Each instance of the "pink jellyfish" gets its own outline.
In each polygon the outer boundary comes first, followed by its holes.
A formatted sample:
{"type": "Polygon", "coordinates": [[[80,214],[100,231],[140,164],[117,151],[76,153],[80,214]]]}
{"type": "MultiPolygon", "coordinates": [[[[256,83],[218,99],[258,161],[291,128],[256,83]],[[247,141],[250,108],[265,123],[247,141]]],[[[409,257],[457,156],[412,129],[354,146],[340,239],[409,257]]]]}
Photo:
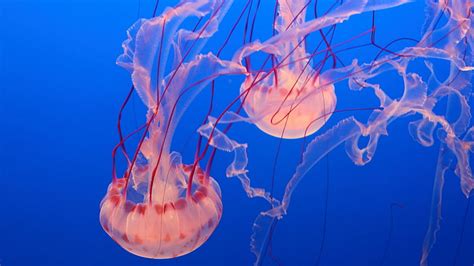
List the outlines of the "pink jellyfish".
{"type": "Polygon", "coordinates": [[[246,58],[255,52],[262,51],[271,55],[273,63],[279,65],[268,72],[262,71],[250,71],[241,87],[243,107],[250,119],[259,129],[272,136],[289,139],[303,138],[316,132],[324,125],[336,108],[337,99],[333,80],[320,73],[325,62],[315,70],[311,65],[312,59],[315,55],[306,52],[306,36],[310,33],[343,22],[352,16],[360,13],[390,8],[403,4],[407,0],[389,1],[382,2],[376,1],[349,1],[336,8],[322,18],[306,21],[306,12],[310,1],[300,0],[293,1],[277,1],[277,15],[274,20],[273,27],[276,35],[262,43],[257,41],[243,47],[235,56],[233,60],[239,62],[245,62],[246,58]]]}
{"type": "Polygon", "coordinates": [[[146,123],[128,136],[122,137],[119,118],[119,128],[120,142],[114,150],[114,171],[112,181],[100,206],[100,222],[107,234],[126,250],[139,256],[158,259],[177,257],[193,251],[203,244],[212,234],[219,222],[222,214],[221,191],[215,180],[197,166],[189,166],[182,163],[180,153],[170,151],[170,144],[177,124],[181,116],[193,98],[211,79],[212,75],[219,75],[232,71],[242,72],[240,65],[223,62],[211,53],[204,55],[196,55],[207,39],[216,32],[220,21],[229,7],[231,1],[215,0],[183,0],[175,8],[167,8],[160,16],[149,19],[141,19],[128,30],[128,38],[123,44],[124,52],[118,59],[117,63],[132,73],[133,87],[122,109],[125,105],[134,89],[148,109],[146,123]],[[115,175],[115,154],[118,149],[122,149],[128,162],[128,167],[123,177],[118,179],[115,175]],[[135,152],[129,158],[126,152],[125,142],[129,137],[138,133],[142,134],[135,152]],[[179,29],[181,23],[184,19],[194,17],[200,19],[194,30],[179,29]],[[169,73],[165,76],[170,55],[175,55],[169,73]]]}
{"type": "MultiPolygon", "coordinates": [[[[241,61],[243,56],[248,56],[255,51],[263,50],[274,55],[273,60],[278,62],[287,61],[293,64],[285,64],[269,73],[261,72],[255,74],[249,73],[241,87],[241,92],[246,93],[243,102],[243,107],[248,115],[254,120],[254,124],[260,129],[271,136],[280,137],[291,139],[298,138],[315,133],[324,123],[324,119],[316,119],[335,110],[337,100],[335,93],[334,85],[330,84],[323,86],[324,82],[319,75],[315,75],[315,70],[303,60],[307,55],[304,43],[304,35],[299,36],[285,36],[280,38],[281,42],[271,39],[262,44],[257,43],[244,47],[234,60],[241,61]]],[[[305,22],[305,12],[301,12],[306,1],[298,0],[296,1],[278,1],[278,16],[274,24],[274,31],[283,35],[289,28],[298,26],[305,22]]]]}

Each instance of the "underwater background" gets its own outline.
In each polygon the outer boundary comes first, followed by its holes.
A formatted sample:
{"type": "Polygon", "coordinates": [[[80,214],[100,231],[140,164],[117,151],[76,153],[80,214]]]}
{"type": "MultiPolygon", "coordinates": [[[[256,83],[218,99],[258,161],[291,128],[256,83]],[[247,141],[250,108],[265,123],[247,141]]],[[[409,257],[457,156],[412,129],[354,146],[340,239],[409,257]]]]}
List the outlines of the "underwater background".
{"type": "MultiPolygon", "coordinates": [[[[194,252],[174,259],[162,260],[144,259],[126,252],[106,235],[99,222],[99,204],[111,180],[111,150],[118,141],[116,126],[118,111],[131,85],[129,73],[116,65],[115,60],[122,52],[121,43],[126,37],[126,30],[139,17],[150,17],[155,1],[29,0],[3,0],[0,4],[0,121],[1,125],[0,152],[0,265],[251,265],[254,261],[249,245],[253,222],[258,213],[269,208],[263,200],[247,198],[238,181],[226,179],[224,172],[232,156],[219,152],[211,174],[221,186],[224,211],[219,225],[208,241],[194,252]]],[[[407,124],[413,118],[401,118],[389,126],[389,136],[382,137],[373,161],[363,167],[355,166],[345,153],[343,146],[337,148],[304,179],[293,195],[288,214],[277,224],[272,241],[272,253],[280,265],[314,265],[322,243],[327,192],[327,214],[325,238],[319,265],[380,265],[386,248],[388,252],[382,265],[418,265],[431,208],[431,199],[440,141],[428,149],[416,143],[408,133],[407,124]]],[[[464,215],[468,201],[460,190],[458,177],[451,173],[447,175],[443,196],[443,219],[436,243],[430,255],[429,265],[453,265],[456,257],[456,265],[474,265],[474,208],[470,208],[463,228],[464,215]]],[[[424,1],[419,0],[393,9],[377,11],[377,38],[381,44],[400,37],[418,38],[425,18],[424,1]]],[[[249,173],[258,184],[268,185],[279,140],[265,134],[252,125],[236,125],[234,137],[249,144],[249,173]]],[[[207,109],[210,92],[205,92],[197,98],[180,123],[172,146],[190,162],[194,151],[195,131],[207,109]]],[[[285,140],[282,144],[277,166],[276,189],[281,191],[294,170],[301,147],[297,141],[285,140]]],[[[225,77],[217,80],[216,109],[221,108],[237,95],[243,78],[225,77]]],[[[219,47],[246,1],[234,0],[234,4],[222,22],[219,31],[203,50],[214,51],[219,47]]],[[[273,15],[274,1],[264,0],[258,14],[255,38],[267,39],[271,32],[269,21],[273,15]]],[[[337,35],[340,40],[369,29],[371,25],[371,14],[361,14],[350,19],[337,35]]],[[[125,127],[132,130],[143,118],[143,107],[136,94],[124,120],[125,127]]],[[[352,99],[354,92],[337,88],[338,106],[354,106],[352,99]]],[[[362,61],[372,58],[365,51],[357,51],[341,58],[348,63],[355,57],[362,61]]],[[[230,41],[222,56],[229,58],[240,45],[240,41],[230,41]]],[[[343,113],[332,116],[323,131],[348,114],[343,113]]],[[[159,11],[168,5],[173,5],[178,1],[161,1],[159,11]]],[[[365,103],[358,102],[356,106],[369,106],[375,99],[367,98],[365,103]]],[[[240,24],[234,36],[241,36],[243,28],[240,24]]],[[[263,264],[275,264],[268,256],[263,264]]]]}

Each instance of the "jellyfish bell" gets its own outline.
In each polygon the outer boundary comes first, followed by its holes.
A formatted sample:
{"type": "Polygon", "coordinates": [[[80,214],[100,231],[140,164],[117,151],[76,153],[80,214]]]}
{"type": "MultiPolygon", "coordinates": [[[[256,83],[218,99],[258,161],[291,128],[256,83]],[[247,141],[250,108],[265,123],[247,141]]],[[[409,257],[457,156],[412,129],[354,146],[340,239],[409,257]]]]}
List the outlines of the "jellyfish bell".
{"type": "Polygon", "coordinates": [[[171,153],[172,161],[170,167],[159,167],[151,194],[158,196],[151,197],[147,191],[141,191],[143,187],[147,187],[152,170],[148,165],[137,166],[133,174],[133,187],[127,187],[127,183],[125,178],[116,179],[110,184],[106,195],[101,203],[100,222],[107,234],[126,250],[136,255],[147,258],[162,259],[178,257],[192,252],[206,242],[217,226],[222,215],[222,205],[220,188],[215,180],[206,174],[198,167],[193,181],[191,194],[187,193],[188,182],[193,166],[181,164],[178,153],[171,153]],[[146,200],[134,202],[129,197],[132,192],[139,194],[144,199],[152,198],[151,202],[146,200]]]}
{"type": "Polygon", "coordinates": [[[312,77],[304,80],[300,78],[300,73],[296,73],[289,69],[278,70],[277,79],[274,73],[269,75],[261,81],[255,84],[255,80],[264,74],[258,76],[248,75],[241,87],[241,94],[248,90],[248,94],[243,102],[243,108],[259,129],[268,134],[275,137],[289,139],[296,139],[311,135],[320,129],[331,115],[335,109],[337,100],[334,85],[324,81],[319,77],[312,77]]]}

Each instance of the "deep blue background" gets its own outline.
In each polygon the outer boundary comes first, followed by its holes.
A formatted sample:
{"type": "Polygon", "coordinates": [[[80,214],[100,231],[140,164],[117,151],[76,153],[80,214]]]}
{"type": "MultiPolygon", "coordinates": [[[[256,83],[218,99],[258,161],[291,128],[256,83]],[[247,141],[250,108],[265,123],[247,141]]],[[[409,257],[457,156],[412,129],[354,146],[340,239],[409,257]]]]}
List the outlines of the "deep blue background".
{"type": "MultiPolygon", "coordinates": [[[[259,212],[268,207],[263,201],[247,199],[236,180],[227,180],[223,175],[231,155],[219,153],[212,174],[220,184],[223,196],[224,212],[220,225],[210,239],[197,251],[177,259],[162,261],[144,259],[125,252],[108,237],[99,225],[99,203],[110,181],[111,149],[117,141],[116,116],[130,85],[129,74],[115,65],[115,59],[121,52],[121,42],[126,38],[125,31],[137,18],[139,1],[111,1],[73,0],[65,1],[3,0],[0,4],[0,157],[0,262],[2,266],[23,265],[250,265],[254,259],[248,248],[253,220],[259,212]]],[[[438,147],[424,148],[413,141],[407,131],[408,118],[403,118],[389,126],[390,136],[381,139],[375,158],[367,166],[357,167],[346,157],[342,146],[329,155],[329,192],[327,238],[320,265],[378,265],[384,250],[389,228],[390,203],[396,202],[404,204],[404,209],[394,209],[393,239],[386,265],[417,265],[428,220],[438,147]]],[[[327,172],[325,160],[302,181],[295,193],[288,214],[278,226],[274,234],[273,253],[286,265],[313,265],[320,246],[327,172]]],[[[467,202],[460,190],[458,178],[448,173],[444,196],[442,228],[429,265],[451,265],[460,235],[463,212],[467,202]]],[[[240,141],[249,143],[250,174],[258,184],[268,185],[271,168],[278,141],[247,125],[236,125],[231,134],[240,141]]],[[[396,9],[377,13],[378,40],[383,44],[394,38],[407,36],[417,38],[424,18],[423,3],[419,1],[396,9]]],[[[287,140],[283,145],[277,173],[277,189],[281,189],[294,168],[294,154],[299,151],[299,145],[287,140]]],[[[474,213],[470,211],[458,265],[471,265],[474,261],[474,213]]],[[[219,80],[217,98],[220,106],[237,94],[241,78],[228,78],[219,80]]],[[[264,0],[262,6],[255,35],[264,39],[270,33],[267,22],[272,15],[273,1],[264,0]]],[[[337,34],[340,40],[370,28],[370,14],[349,20],[350,25],[337,34]]],[[[338,88],[339,107],[363,107],[365,94],[348,93],[345,84],[338,88]]],[[[209,43],[208,50],[215,50],[243,6],[244,0],[237,0],[224,22],[215,43],[209,43]]],[[[191,108],[198,113],[207,107],[208,94],[204,93],[191,108]]],[[[188,159],[195,146],[177,143],[173,145],[188,159]]],[[[153,0],[142,0],[140,16],[150,16],[153,0]]],[[[185,139],[196,128],[184,125],[177,138],[185,139]]],[[[131,128],[137,118],[130,109],[125,123],[131,128]]],[[[227,46],[227,56],[240,45],[239,39],[227,46]]],[[[342,58],[349,63],[353,56],[364,58],[365,53],[357,52],[342,58]]],[[[193,123],[194,112],[182,118],[193,123]]],[[[139,114],[141,102],[134,97],[134,103],[139,114]]],[[[331,117],[332,124],[348,114],[331,117]]],[[[236,34],[240,38],[242,31],[240,26],[236,34]]],[[[401,88],[393,87],[394,95],[401,88]]],[[[169,2],[162,1],[161,8],[169,2]]]]}

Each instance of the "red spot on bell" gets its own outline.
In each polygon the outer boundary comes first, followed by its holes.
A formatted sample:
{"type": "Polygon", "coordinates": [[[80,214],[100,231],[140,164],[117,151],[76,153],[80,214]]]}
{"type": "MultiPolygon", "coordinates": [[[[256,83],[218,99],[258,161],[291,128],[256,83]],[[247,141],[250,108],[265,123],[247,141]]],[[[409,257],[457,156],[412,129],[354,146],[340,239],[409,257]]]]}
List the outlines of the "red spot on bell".
{"type": "Polygon", "coordinates": [[[175,209],[175,207],[173,203],[166,203],[164,206],[164,210],[163,212],[165,213],[170,210],[173,209],[175,209]]]}
{"type": "Polygon", "coordinates": [[[201,186],[196,190],[198,191],[202,193],[202,194],[206,196],[208,195],[208,191],[206,187],[202,186],[201,186]]]}
{"type": "Polygon", "coordinates": [[[144,215],[146,210],[147,206],[143,204],[138,204],[137,206],[137,210],[139,214],[144,215]]]}
{"type": "Polygon", "coordinates": [[[127,213],[130,212],[134,211],[136,207],[137,206],[133,203],[129,201],[126,201],[124,208],[127,213]]]}
{"type": "Polygon", "coordinates": [[[206,197],[206,195],[199,191],[196,191],[193,195],[192,197],[195,202],[198,202],[202,200],[206,197]]]}
{"type": "Polygon", "coordinates": [[[156,204],[154,207],[156,212],[161,215],[162,214],[164,210],[163,211],[163,206],[159,204],[156,204]]]}
{"type": "Polygon", "coordinates": [[[213,219],[210,219],[208,222],[208,226],[209,228],[213,228],[214,223],[213,219]]]}
{"type": "Polygon", "coordinates": [[[137,235],[135,235],[135,239],[134,239],[136,243],[141,244],[143,244],[143,240],[137,235]]]}
{"type": "Polygon", "coordinates": [[[119,204],[120,200],[120,196],[118,195],[111,195],[109,199],[111,203],[115,206],[117,206],[119,204]]]}
{"type": "Polygon", "coordinates": [[[126,234],[123,234],[122,238],[125,242],[129,243],[130,242],[126,234]]]}
{"type": "Polygon", "coordinates": [[[182,209],[186,208],[187,204],[186,200],[184,199],[181,199],[177,200],[174,204],[175,208],[179,210],[182,209]]]}

